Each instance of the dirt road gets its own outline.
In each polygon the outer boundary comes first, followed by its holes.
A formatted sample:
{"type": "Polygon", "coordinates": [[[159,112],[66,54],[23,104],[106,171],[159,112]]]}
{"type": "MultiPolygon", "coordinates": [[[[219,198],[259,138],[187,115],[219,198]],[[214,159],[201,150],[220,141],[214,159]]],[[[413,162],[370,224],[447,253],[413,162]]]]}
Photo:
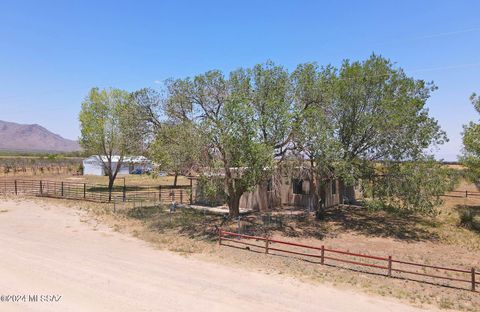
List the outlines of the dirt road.
{"type": "Polygon", "coordinates": [[[397,302],[320,285],[312,285],[288,278],[235,269],[186,257],[169,252],[156,250],[136,238],[121,234],[88,220],[82,212],[74,209],[45,203],[35,203],[31,201],[8,201],[0,199],[0,295],[28,295],[39,295],[37,300],[53,298],[40,295],[61,295],[60,301],[46,302],[4,302],[0,302],[0,311],[200,311],[378,311],[423,311],[397,302]]]}

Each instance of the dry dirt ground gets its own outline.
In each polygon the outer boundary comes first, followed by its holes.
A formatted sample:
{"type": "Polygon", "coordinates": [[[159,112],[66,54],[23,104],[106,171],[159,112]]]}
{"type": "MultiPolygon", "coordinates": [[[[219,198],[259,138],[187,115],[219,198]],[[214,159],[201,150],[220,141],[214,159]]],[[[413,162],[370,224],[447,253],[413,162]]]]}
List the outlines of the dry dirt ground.
{"type": "Polygon", "coordinates": [[[318,284],[308,283],[276,274],[270,275],[204,261],[170,252],[155,249],[143,241],[129,235],[119,233],[90,218],[85,211],[76,209],[59,201],[44,201],[0,199],[0,295],[4,296],[0,305],[0,311],[257,311],[418,311],[422,310],[395,301],[318,284]],[[6,302],[6,295],[25,295],[61,295],[59,302],[6,302]]]}

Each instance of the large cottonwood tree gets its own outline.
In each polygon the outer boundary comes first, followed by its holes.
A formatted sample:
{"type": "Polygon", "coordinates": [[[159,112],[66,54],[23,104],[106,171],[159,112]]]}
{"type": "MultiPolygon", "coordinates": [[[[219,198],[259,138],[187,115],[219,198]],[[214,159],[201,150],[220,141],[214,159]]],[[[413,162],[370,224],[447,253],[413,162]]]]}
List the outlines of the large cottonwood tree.
{"type": "Polygon", "coordinates": [[[173,120],[187,122],[195,126],[197,131],[203,136],[209,147],[210,158],[209,170],[215,170],[219,165],[221,168],[221,176],[224,182],[230,216],[238,216],[240,199],[244,192],[255,186],[267,176],[273,167],[273,148],[265,142],[265,136],[261,126],[263,122],[251,103],[252,93],[251,78],[247,71],[241,69],[231,72],[227,78],[219,71],[210,71],[190,79],[190,78],[167,81],[168,99],[164,112],[173,120]]]}
{"type": "MultiPolygon", "coordinates": [[[[428,148],[433,145],[442,143],[447,139],[445,134],[440,128],[437,121],[429,115],[425,105],[432,91],[436,88],[433,84],[408,77],[402,69],[395,67],[389,60],[379,56],[374,55],[362,62],[345,61],[338,70],[329,66],[320,69],[314,64],[301,64],[293,74],[297,104],[305,108],[301,113],[302,117],[296,136],[296,144],[311,162],[310,171],[314,173],[339,178],[349,186],[359,179],[372,179],[375,174],[375,163],[381,162],[385,164],[393,162],[424,160],[428,148]]],[[[315,178],[312,176],[315,190],[315,178]]]]}

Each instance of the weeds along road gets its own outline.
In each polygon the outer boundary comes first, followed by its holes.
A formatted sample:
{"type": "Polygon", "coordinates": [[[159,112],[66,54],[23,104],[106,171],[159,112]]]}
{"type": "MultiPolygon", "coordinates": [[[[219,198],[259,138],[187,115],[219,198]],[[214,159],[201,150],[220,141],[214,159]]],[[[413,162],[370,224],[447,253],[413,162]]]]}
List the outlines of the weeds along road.
{"type": "MultiPolygon", "coordinates": [[[[4,301],[0,303],[0,311],[207,311],[423,311],[397,302],[320,285],[307,284],[286,277],[269,275],[231,268],[182,256],[171,252],[155,250],[144,242],[130,236],[118,233],[104,226],[88,220],[86,215],[80,211],[45,202],[0,200],[0,292],[4,301]],[[60,301],[40,302],[5,302],[8,295],[27,295],[40,295],[60,296],[60,301]]],[[[49,301],[53,297],[41,297],[49,301]]]]}

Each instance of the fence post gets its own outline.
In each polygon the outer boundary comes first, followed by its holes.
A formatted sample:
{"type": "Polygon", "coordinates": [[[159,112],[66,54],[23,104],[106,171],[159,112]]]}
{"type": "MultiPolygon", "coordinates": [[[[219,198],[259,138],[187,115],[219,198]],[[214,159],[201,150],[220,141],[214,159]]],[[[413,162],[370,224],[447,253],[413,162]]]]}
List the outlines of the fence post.
{"type": "Polygon", "coordinates": [[[193,203],[193,180],[191,177],[190,182],[190,205],[194,204],[193,203]]]}
{"type": "Polygon", "coordinates": [[[86,198],[86,183],[84,183],[83,187],[84,185],[83,190],[83,196],[85,200],[86,198]]]}
{"type": "Polygon", "coordinates": [[[218,244],[221,245],[222,243],[222,230],[223,229],[219,228],[218,233],[218,244]]]}
{"type": "Polygon", "coordinates": [[[471,290],[474,291],[476,290],[476,286],[475,275],[476,275],[475,268],[472,267],[471,270],[471,290]]]}
{"type": "Polygon", "coordinates": [[[392,275],[392,256],[388,256],[388,277],[391,277],[392,275]]]}
{"type": "Polygon", "coordinates": [[[162,188],[160,184],[159,186],[159,203],[161,206],[161,192],[162,188]]]}
{"type": "Polygon", "coordinates": [[[15,195],[18,195],[17,188],[17,180],[15,179],[14,183],[15,191],[15,195]]]}
{"type": "Polygon", "coordinates": [[[181,188],[180,193],[180,203],[183,204],[183,191],[181,188]]]}
{"type": "Polygon", "coordinates": [[[61,185],[61,197],[64,197],[64,183],[62,180],[61,185]]]}
{"type": "Polygon", "coordinates": [[[43,190],[42,181],[41,179],[39,183],[40,189],[40,195],[43,195],[43,190]]]}
{"type": "Polygon", "coordinates": [[[269,241],[268,237],[266,237],[265,244],[265,253],[268,254],[269,252],[269,241]]]}
{"type": "Polygon", "coordinates": [[[321,248],[321,263],[323,266],[324,262],[324,250],[325,252],[324,247],[324,245],[322,245],[321,248]]]}
{"type": "Polygon", "coordinates": [[[466,190],[465,193],[465,197],[468,198],[468,190],[466,190]]]}
{"type": "Polygon", "coordinates": [[[124,182],[123,189],[123,201],[126,201],[126,186],[124,182]]]}

